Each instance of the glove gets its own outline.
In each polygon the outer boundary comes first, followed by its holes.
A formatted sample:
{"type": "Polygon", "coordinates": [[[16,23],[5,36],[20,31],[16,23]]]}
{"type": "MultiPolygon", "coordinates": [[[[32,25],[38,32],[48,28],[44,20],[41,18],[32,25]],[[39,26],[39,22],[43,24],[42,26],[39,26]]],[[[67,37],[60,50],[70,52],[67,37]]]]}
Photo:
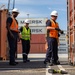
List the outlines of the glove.
{"type": "Polygon", "coordinates": [[[64,32],[62,31],[59,32],[62,34],[64,34],[64,32]]]}
{"type": "Polygon", "coordinates": [[[60,37],[60,34],[58,32],[58,37],[60,37]]]}
{"type": "Polygon", "coordinates": [[[55,30],[60,31],[61,31],[59,28],[55,28],[55,30]]]}

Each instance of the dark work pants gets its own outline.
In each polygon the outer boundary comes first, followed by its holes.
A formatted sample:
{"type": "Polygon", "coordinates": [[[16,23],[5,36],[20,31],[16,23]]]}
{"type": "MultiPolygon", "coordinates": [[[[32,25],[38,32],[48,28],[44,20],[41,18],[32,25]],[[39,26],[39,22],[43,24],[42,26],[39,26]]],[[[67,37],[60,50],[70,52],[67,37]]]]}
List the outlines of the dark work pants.
{"type": "Polygon", "coordinates": [[[48,47],[46,55],[46,57],[45,61],[50,61],[51,59],[52,62],[56,62],[58,59],[58,43],[56,38],[52,38],[48,37],[47,39],[48,47]]]}
{"type": "Polygon", "coordinates": [[[21,39],[22,43],[22,51],[23,57],[23,61],[28,59],[28,55],[30,51],[30,40],[27,40],[21,39]]]}
{"type": "Polygon", "coordinates": [[[14,34],[14,39],[11,37],[9,33],[7,33],[8,41],[10,50],[9,51],[9,55],[10,63],[14,63],[15,61],[15,54],[17,51],[17,41],[18,33],[13,31],[12,32],[13,36],[14,34]]]}

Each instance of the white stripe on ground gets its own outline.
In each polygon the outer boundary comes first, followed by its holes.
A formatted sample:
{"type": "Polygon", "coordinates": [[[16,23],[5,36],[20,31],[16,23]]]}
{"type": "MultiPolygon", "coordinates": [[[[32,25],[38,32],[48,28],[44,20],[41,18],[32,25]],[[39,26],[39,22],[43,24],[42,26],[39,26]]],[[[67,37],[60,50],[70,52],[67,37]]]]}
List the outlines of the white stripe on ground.
{"type": "MultiPolygon", "coordinates": [[[[60,70],[66,71],[61,65],[57,65],[60,70]]],[[[65,75],[71,75],[69,74],[62,74],[65,75]]]]}
{"type": "Polygon", "coordinates": [[[14,70],[23,69],[25,68],[0,68],[0,70],[14,70]]]}
{"type": "Polygon", "coordinates": [[[52,73],[48,73],[48,69],[51,69],[51,66],[46,65],[46,75],[52,75],[52,73]]]}

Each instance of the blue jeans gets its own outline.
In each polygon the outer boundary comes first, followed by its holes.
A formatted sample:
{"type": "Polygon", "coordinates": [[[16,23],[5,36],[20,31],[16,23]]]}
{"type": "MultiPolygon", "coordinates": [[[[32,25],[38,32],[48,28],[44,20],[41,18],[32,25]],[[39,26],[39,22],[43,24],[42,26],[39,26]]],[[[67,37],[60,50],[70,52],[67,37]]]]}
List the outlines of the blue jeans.
{"type": "Polygon", "coordinates": [[[58,59],[58,43],[56,38],[52,38],[48,37],[47,40],[48,46],[46,54],[46,58],[45,61],[49,61],[56,62],[58,59]]]}

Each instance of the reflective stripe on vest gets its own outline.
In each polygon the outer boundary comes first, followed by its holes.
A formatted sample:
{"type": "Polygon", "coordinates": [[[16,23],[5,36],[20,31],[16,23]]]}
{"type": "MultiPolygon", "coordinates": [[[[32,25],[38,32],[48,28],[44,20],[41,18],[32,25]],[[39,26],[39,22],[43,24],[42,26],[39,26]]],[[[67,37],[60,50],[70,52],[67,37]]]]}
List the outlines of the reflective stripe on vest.
{"type": "MultiPolygon", "coordinates": [[[[56,30],[50,30],[49,35],[49,36],[54,38],[58,38],[58,31],[56,30]]],[[[59,28],[58,23],[56,23],[52,20],[50,20],[51,22],[51,27],[58,28],[59,28]]]]}
{"type": "Polygon", "coordinates": [[[10,30],[18,32],[18,25],[14,18],[12,17],[13,20],[11,26],[10,25],[10,30]]]}
{"type": "Polygon", "coordinates": [[[26,27],[23,27],[23,29],[21,33],[22,37],[22,39],[26,40],[30,40],[30,29],[27,30],[26,27]]]}

